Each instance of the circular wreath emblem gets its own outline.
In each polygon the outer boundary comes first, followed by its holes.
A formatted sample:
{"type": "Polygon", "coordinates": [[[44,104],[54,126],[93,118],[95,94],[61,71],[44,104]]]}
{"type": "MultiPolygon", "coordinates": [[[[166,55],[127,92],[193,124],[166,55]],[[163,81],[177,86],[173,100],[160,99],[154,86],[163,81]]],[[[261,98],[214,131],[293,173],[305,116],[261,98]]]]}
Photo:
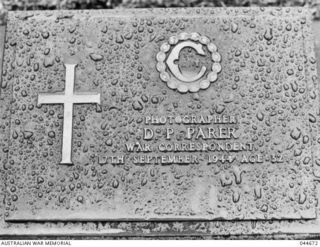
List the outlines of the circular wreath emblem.
{"type": "Polygon", "coordinates": [[[199,90],[208,88],[211,83],[217,80],[217,76],[221,69],[220,60],[221,62],[221,55],[217,51],[216,45],[212,43],[208,37],[195,33],[180,33],[179,35],[170,37],[169,40],[161,45],[160,50],[156,56],[157,62],[156,68],[160,73],[161,80],[167,83],[168,87],[172,89],[177,89],[180,93],[193,92],[198,92],[199,90]],[[190,74],[186,75],[182,74],[178,66],[174,62],[178,60],[182,49],[187,47],[195,49],[198,54],[204,56],[203,46],[205,46],[211,55],[212,65],[209,72],[206,67],[202,67],[198,74],[190,74]]]}

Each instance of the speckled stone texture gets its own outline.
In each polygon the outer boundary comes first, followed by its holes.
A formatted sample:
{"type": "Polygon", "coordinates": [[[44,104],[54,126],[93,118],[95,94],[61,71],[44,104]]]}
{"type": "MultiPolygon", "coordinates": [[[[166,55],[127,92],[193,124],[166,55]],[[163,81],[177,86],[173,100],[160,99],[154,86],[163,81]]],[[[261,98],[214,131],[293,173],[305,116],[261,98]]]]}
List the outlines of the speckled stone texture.
{"type": "MultiPolygon", "coordinates": [[[[194,9],[117,10],[105,11],[9,12],[6,23],[6,33],[1,91],[1,172],[2,178],[1,235],[35,236],[158,237],[188,237],[217,238],[227,236],[277,235],[275,237],[312,236],[319,233],[318,207],[320,167],[319,156],[319,105],[317,73],[310,19],[307,10],[286,8],[251,9],[194,9]],[[160,125],[147,125],[144,118],[151,116],[178,116],[193,115],[236,116],[238,121],[220,125],[235,128],[237,137],[230,140],[213,140],[222,143],[253,143],[255,149],[235,152],[212,152],[218,155],[225,154],[232,155],[232,161],[219,161],[210,165],[207,159],[211,152],[191,151],[200,161],[194,164],[136,164],[134,160],[142,155],[168,155],[174,152],[160,152],[159,144],[190,142],[211,144],[212,140],[204,138],[183,138],[189,126],[178,123],[160,125]],[[207,89],[185,93],[169,88],[158,73],[156,56],[170,37],[196,32],[203,35],[216,45],[221,58],[221,71],[207,89]],[[65,80],[65,63],[76,63],[75,92],[99,92],[102,98],[99,106],[88,104],[74,106],[73,129],[73,166],[60,165],[62,139],[63,105],[49,105],[37,106],[38,93],[53,93],[63,91],[65,80]],[[151,145],[152,152],[127,152],[124,145],[137,142],[151,145]],[[112,164],[104,157],[126,154],[125,164],[112,164]],[[244,162],[243,155],[263,155],[262,162],[244,162]],[[149,141],[142,138],[144,128],[151,128],[157,135],[149,141]],[[174,133],[172,138],[166,138],[166,128],[171,128],[174,133]],[[276,162],[270,155],[280,158],[276,162]]],[[[184,49],[181,54],[180,68],[188,70],[201,64],[211,67],[210,51],[202,59],[192,50],[184,49]]],[[[209,127],[204,124],[194,124],[193,127],[209,127]]]]}

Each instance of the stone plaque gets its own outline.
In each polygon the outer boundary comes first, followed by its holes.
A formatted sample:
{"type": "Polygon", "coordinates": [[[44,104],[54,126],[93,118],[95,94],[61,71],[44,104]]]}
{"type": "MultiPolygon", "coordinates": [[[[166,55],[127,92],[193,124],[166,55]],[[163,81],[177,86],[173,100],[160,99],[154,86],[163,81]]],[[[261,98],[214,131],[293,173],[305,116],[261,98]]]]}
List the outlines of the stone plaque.
{"type": "Polygon", "coordinates": [[[293,219],[314,219],[316,215],[314,168],[317,146],[316,118],[318,110],[318,86],[308,67],[316,62],[307,55],[311,46],[307,41],[310,30],[303,10],[281,9],[205,9],[182,9],[178,10],[159,10],[9,13],[5,46],[1,97],[7,105],[3,111],[3,125],[8,131],[4,162],[6,194],[5,201],[5,220],[9,222],[34,221],[151,221],[293,219]]]}

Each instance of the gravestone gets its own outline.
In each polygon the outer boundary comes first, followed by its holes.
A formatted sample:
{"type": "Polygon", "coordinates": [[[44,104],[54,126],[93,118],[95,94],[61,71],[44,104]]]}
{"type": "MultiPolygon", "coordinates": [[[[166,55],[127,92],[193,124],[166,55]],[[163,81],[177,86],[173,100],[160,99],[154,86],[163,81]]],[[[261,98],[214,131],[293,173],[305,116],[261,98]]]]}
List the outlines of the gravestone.
{"type": "Polygon", "coordinates": [[[9,12],[2,26],[4,35],[1,95],[1,170],[2,180],[1,235],[72,236],[80,235],[108,237],[129,236],[216,237],[228,235],[277,234],[319,234],[318,208],[320,167],[318,123],[319,109],[318,83],[309,15],[305,9],[277,8],[265,9],[169,9],[145,10],[9,12]]]}

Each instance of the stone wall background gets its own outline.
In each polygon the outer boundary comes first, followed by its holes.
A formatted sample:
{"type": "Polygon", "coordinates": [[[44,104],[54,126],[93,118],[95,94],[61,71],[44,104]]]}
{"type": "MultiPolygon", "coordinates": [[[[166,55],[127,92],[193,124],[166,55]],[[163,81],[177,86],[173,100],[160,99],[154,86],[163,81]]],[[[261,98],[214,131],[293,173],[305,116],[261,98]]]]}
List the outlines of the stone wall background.
{"type": "Polygon", "coordinates": [[[320,0],[0,0],[4,8],[8,10],[20,10],[65,9],[86,9],[125,8],[139,8],[162,7],[213,7],[236,6],[307,6],[313,8],[320,5],[320,0]]]}
{"type": "Polygon", "coordinates": [[[135,8],[178,7],[220,7],[237,6],[241,7],[262,6],[304,6],[312,9],[315,19],[320,20],[320,0],[0,0],[0,9],[4,9],[12,11],[19,10],[45,10],[68,9],[100,9],[123,8],[135,8]]]}
{"type": "Polygon", "coordinates": [[[262,6],[304,6],[312,9],[315,19],[320,20],[320,0],[0,0],[0,9],[4,9],[12,11],[19,10],[45,10],[68,9],[100,9],[123,8],[135,8],[178,7],[220,7],[237,6],[241,7],[262,6]]]}

